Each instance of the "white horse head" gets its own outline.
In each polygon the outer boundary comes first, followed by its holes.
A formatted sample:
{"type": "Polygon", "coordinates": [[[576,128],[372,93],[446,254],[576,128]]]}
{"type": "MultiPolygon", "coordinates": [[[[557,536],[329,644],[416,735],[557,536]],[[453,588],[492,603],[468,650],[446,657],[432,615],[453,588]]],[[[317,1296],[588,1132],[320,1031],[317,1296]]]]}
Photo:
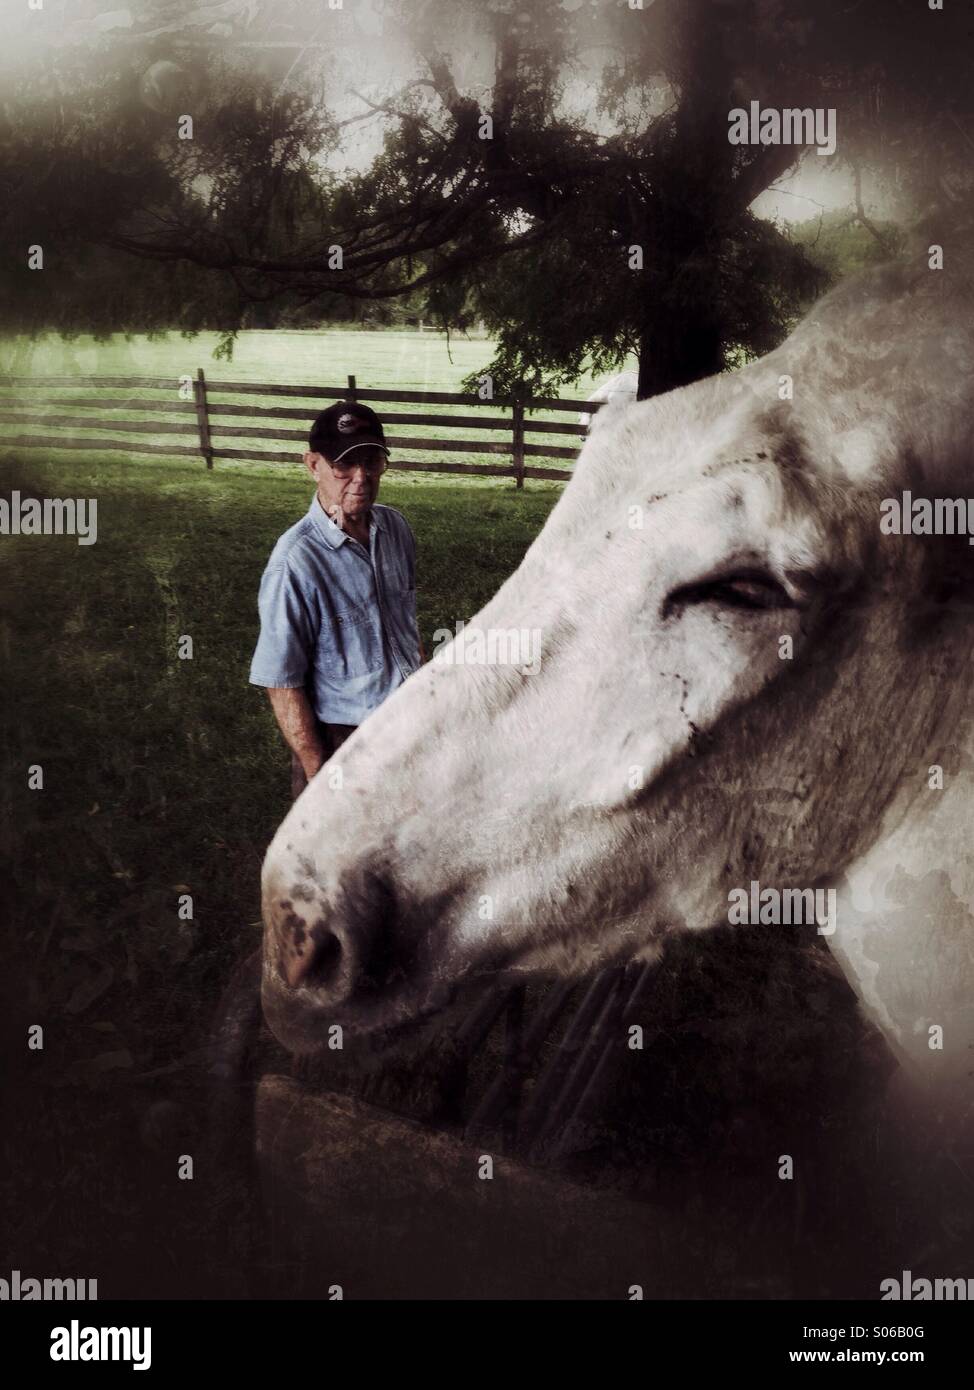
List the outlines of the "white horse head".
{"type": "Polygon", "coordinates": [[[934,1085],[966,1082],[974,1060],[974,867],[970,815],[974,774],[971,722],[974,551],[966,536],[883,534],[883,498],[967,496],[974,411],[974,288],[966,273],[929,270],[925,261],[878,270],[833,292],[774,354],[750,366],[597,419],[569,485],[517,571],[447,650],[417,673],[364,724],[315,779],[282,823],[264,862],[265,1012],[274,1031],[294,1051],[317,1050],[335,1022],[354,1033],[384,1030],[434,1011],[463,978],[500,969],[576,974],[625,958],[653,959],[667,934],[701,932],[726,921],[735,890],[837,890],[831,946],[895,1048],[934,1085]]]}

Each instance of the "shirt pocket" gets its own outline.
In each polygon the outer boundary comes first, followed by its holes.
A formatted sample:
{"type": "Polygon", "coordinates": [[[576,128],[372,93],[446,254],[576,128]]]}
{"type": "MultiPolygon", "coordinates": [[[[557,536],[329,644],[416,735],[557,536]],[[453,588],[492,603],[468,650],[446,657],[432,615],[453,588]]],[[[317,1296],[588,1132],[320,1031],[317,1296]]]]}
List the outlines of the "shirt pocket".
{"type": "Polygon", "coordinates": [[[388,608],[390,624],[400,656],[401,663],[411,672],[419,667],[419,634],[416,616],[416,587],[404,587],[388,595],[388,608]]]}
{"type": "Polygon", "coordinates": [[[356,605],[336,614],[334,629],[335,644],[333,652],[325,654],[329,669],[322,673],[334,680],[345,681],[358,679],[381,672],[385,664],[385,654],[380,616],[373,605],[356,605]]]}

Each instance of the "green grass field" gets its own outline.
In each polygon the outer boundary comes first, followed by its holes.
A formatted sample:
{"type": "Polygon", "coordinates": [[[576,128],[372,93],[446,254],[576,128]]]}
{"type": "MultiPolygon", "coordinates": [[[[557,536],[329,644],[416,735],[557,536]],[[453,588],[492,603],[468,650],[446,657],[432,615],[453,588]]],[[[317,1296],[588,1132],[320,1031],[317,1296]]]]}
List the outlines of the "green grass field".
{"type": "Polygon", "coordinates": [[[464,375],[488,363],[494,349],[491,340],[454,337],[448,346],[444,334],[392,329],[370,331],[331,327],[320,330],[246,330],[239,335],[231,362],[215,361],[212,355],[219,335],[208,331],[186,340],[177,334],[151,338],[138,334],[127,340],[120,334],[101,344],[84,335],[69,343],[48,335],[34,343],[22,338],[3,340],[4,371],[12,375],[142,375],[175,376],[202,367],[208,376],[250,381],[341,384],[350,372],[357,375],[361,386],[398,386],[404,389],[459,390],[464,375]]]}
{"type": "MultiPolygon", "coordinates": [[[[394,330],[370,331],[331,328],[311,331],[246,331],[239,336],[232,363],[212,359],[218,335],[112,338],[102,344],[84,336],[68,343],[48,336],[34,343],[17,338],[0,339],[0,376],[152,376],[170,382],[159,387],[101,388],[97,394],[89,387],[27,388],[0,384],[0,410],[28,418],[0,420],[0,441],[30,436],[43,451],[55,446],[57,437],[112,439],[136,456],[140,445],[194,448],[198,439],[193,408],[185,402],[183,413],[126,409],[126,400],[150,400],[167,406],[179,401],[178,380],[204,368],[210,406],[246,405],[247,416],[211,416],[215,446],[228,451],[301,452],[308,421],[319,408],[347,389],[348,375],[355,375],[357,389],[458,391],[465,376],[488,365],[495,347],[489,339],[451,338],[439,333],[394,330]],[[307,400],[220,392],[219,382],[311,385],[307,400]],[[296,408],[296,418],[280,419],[261,414],[269,406],[296,408]],[[275,437],[263,441],[240,433],[240,429],[271,429],[275,437]],[[125,430],[129,422],[155,422],[160,432],[125,430]],[[183,433],[162,433],[170,425],[183,433]],[[95,404],[108,398],[111,406],[95,404]]],[[[510,455],[489,452],[423,449],[422,440],[510,445],[510,431],[485,428],[415,425],[410,421],[389,424],[387,435],[421,441],[412,447],[393,447],[393,457],[432,466],[446,461],[508,467],[510,455]]],[[[526,443],[578,450],[578,436],[531,431],[531,421],[576,424],[577,413],[545,411],[528,417],[526,443]]],[[[418,417],[430,413],[450,417],[470,417],[470,406],[377,403],[379,411],[418,417]]],[[[529,458],[533,466],[571,469],[571,457],[529,458]]],[[[595,381],[588,375],[562,396],[585,399],[595,381]]],[[[476,407],[477,418],[499,420],[504,413],[485,405],[476,407]]],[[[485,478],[480,485],[510,487],[510,480],[485,478]]],[[[550,485],[541,480],[529,480],[529,487],[550,485]]],[[[230,461],[216,460],[217,469],[230,461]]]]}

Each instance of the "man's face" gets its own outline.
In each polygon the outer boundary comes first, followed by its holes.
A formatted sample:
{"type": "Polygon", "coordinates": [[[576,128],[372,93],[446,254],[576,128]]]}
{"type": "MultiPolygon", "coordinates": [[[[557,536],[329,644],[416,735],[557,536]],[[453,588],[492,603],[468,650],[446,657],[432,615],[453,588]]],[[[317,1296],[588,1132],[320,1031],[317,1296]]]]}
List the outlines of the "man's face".
{"type": "Polygon", "coordinates": [[[322,506],[332,516],[335,508],[340,508],[345,518],[353,520],[364,519],[377,496],[386,456],[379,447],[363,445],[346,454],[338,464],[331,464],[319,453],[306,453],[305,463],[317,483],[318,495],[322,506]]]}

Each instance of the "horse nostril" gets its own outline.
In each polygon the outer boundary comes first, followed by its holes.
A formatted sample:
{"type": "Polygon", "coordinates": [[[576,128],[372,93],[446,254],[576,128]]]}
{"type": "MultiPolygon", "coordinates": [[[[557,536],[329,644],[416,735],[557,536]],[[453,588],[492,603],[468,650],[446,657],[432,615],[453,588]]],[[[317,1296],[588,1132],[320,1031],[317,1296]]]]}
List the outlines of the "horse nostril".
{"type": "MultiPolygon", "coordinates": [[[[348,874],[330,895],[329,901],[318,900],[317,910],[297,907],[291,898],[278,898],[265,907],[268,947],[273,941],[276,955],[276,972],[288,989],[303,992],[302,1005],[332,1009],[346,1004],[352,997],[372,989],[378,971],[384,980],[389,974],[384,957],[377,960],[375,947],[377,938],[387,944],[396,922],[396,898],[392,886],[375,871],[360,870],[348,874]]],[[[308,895],[299,898],[299,905],[309,902],[308,895]]]]}
{"type": "Polygon", "coordinates": [[[321,988],[327,988],[334,984],[342,962],[343,950],[341,939],[332,931],[320,925],[311,929],[300,944],[295,946],[293,953],[286,954],[282,962],[282,972],[291,988],[299,985],[321,988]]]}

